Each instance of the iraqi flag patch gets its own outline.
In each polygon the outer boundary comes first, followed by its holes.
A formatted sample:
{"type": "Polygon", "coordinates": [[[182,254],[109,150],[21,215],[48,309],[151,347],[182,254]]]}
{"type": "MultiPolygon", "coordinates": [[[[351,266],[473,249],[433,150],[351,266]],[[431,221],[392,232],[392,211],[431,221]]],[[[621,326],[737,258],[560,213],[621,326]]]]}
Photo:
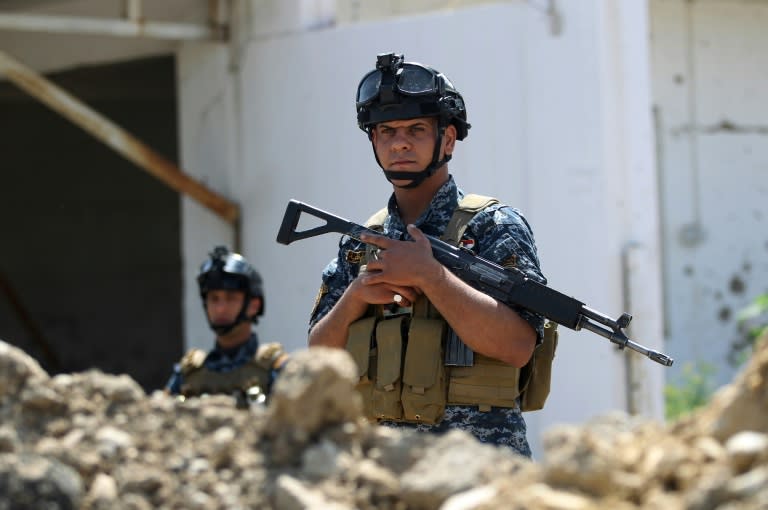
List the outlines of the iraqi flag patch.
{"type": "Polygon", "coordinates": [[[474,249],[475,245],[475,240],[470,238],[462,238],[460,241],[459,246],[464,249],[470,250],[470,251],[474,249]]]}

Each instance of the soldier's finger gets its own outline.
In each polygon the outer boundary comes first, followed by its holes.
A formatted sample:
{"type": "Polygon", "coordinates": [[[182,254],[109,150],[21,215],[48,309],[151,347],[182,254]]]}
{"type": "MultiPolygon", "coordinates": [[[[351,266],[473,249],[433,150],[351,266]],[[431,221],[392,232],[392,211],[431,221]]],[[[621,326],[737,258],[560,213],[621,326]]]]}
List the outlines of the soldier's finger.
{"type": "Polygon", "coordinates": [[[363,233],[360,237],[360,240],[367,244],[376,246],[381,249],[385,249],[391,245],[392,240],[384,236],[363,233]]]}
{"type": "Polygon", "coordinates": [[[429,241],[426,236],[419,228],[412,224],[406,226],[408,232],[413,238],[415,242],[420,243],[425,243],[429,244],[429,241]]]}

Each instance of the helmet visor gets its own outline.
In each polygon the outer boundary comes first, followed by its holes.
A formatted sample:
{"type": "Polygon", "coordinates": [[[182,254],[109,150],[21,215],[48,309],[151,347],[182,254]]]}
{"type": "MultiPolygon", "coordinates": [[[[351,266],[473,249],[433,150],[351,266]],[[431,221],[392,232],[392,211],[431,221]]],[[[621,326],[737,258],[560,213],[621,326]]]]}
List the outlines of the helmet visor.
{"type": "Polygon", "coordinates": [[[213,271],[221,271],[225,273],[238,274],[247,276],[251,267],[249,263],[243,259],[234,255],[230,255],[224,260],[213,258],[209,259],[203,263],[200,269],[201,274],[213,271]]]}
{"type": "Polygon", "coordinates": [[[230,256],[226,261],[223,268],[223,271],[229,273],[233,273],[245,275],[248,275],[251,269],[251,267],[249,263],[243,259],[235,256],[230,256]]]}
{"type": "MultiPolygon", "coordinates": [[[[405,63],[396,72],[395,77],[394,88],[402,94],[409,95],[416,95],[435,94],[439,93],[439,87],[436,72],[417,64],[405,63]]],[[[382,72],[378,69],[370,72],[362,79],[358,87],[356,101],[358,106],[368,104],[378,97],[382,81],[382,72]]]]}
{"type": "Polygon", "coordinates": [[[208,273],[201,277],[199,282],[201,289],[201,293],[205,294],[212,290],[233,290],[245,292],[247,293],[249,288],[247,278],[241,275],[237,275],[229,273],[225,273],[216,271],[208,273]]]}

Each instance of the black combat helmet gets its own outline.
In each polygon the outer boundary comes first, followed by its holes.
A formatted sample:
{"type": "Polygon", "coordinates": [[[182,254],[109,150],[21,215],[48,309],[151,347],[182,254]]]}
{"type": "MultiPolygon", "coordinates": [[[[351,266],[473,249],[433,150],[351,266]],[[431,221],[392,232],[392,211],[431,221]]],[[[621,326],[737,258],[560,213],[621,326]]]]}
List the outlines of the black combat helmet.
{"type": "MultiPolygon", "coordinates": [[[[390,171],[383,169],[388,180],[399,179],[412,180],[405,188],[414,188],[452,158],[450,154],[439,160],[439,150],[446,127],[451,124],[455,126],[458,140],[462,140],[466,137],[471,126],[467,121],[467,114],[463,98],[446,76],[433,68],[414,62],[405,62],[402,54],[387,53],[378,55],[375,69],[366,74],[358,85],[356,103],[358,125],[371,139],[374,126],[380,122],[411,119],[421,117],[437,117],[438,131],[432,161],[423,171],[418,173],[390,171]]],[[[376,155],[377,162],[381,165],[376,155]]]]}
{"type": "Polygon", "coordinates": [[[197,280],[204,308],[206,307],[206,296],[210,290],[239,290],[245,292],[245,297],[242,309],[234,322],[226,325],[215,325],[211,324],[211,328],[219,334],[224,334],[230,331],[239,323],[249,321],[258,322],[257,317],[263,315],[264,309],[264,298],[262,286],[262,280],[258,272],[254,268],[242,255],[232,252],[225,246],[217,246],[209,254],[209,258],[201,265],[197,280]],[[250,299],[255,297],[260,298],[262,303],[258,312],[252,317],[247,317],[246,312],[250,299]]]}

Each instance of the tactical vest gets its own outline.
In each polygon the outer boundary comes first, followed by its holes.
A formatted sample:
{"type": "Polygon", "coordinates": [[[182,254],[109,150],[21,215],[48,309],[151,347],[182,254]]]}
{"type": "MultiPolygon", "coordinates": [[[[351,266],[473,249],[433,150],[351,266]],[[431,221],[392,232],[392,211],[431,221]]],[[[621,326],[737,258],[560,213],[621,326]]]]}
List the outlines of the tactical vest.
{"type": "MultiPolygon", "coordinates": [[[[370,306],[367,315],[350,325],[347,347],[358,368],[359,381],[357,388],[363,398],[365,416],[373,421],[389,420],[415,423],[436,424],[442,420],[446,405],[462,405],[477,406],[480,411],[489,411],[491,407],[515,407],[520,396],[523,411],[541,409],[548,394],[552,361],[557,340],[556,323],[546,323],[544,342],[537,347],[531,360],[521,369],[475,352],[474,363],[468,367],[447,366],[443,363],[445,341],[449,326],[427,299],[422,295],[413,305],[409,313],[386,315],[382,306],[370,306]]],[[[471,220],[478,212],[499,201],[494,198],[470,194],[462,198],[440,239],[457,246],[471,220]]],[[[384,208],[365,222],[371,229],[380,230],[388,212],[384,208]]],[[[362,264],[371,257],[368,251],[362,264]]]]}
{"type": "Polygon", "coordinates": [[[235,394],[239,392],[257,398],[261,395],[266,396],[270,389],[272,371],[279,370],[287,359],[287,355],[279,343],[270,343],[259,347],[255,355],[244,364],[227,372],[219,372],[208,369],[204,364],[207,352],[197,349],[191,350],[185,354],[180,363],[183,378],[180,393],[186,397],[208,394],[235,394]]]}

